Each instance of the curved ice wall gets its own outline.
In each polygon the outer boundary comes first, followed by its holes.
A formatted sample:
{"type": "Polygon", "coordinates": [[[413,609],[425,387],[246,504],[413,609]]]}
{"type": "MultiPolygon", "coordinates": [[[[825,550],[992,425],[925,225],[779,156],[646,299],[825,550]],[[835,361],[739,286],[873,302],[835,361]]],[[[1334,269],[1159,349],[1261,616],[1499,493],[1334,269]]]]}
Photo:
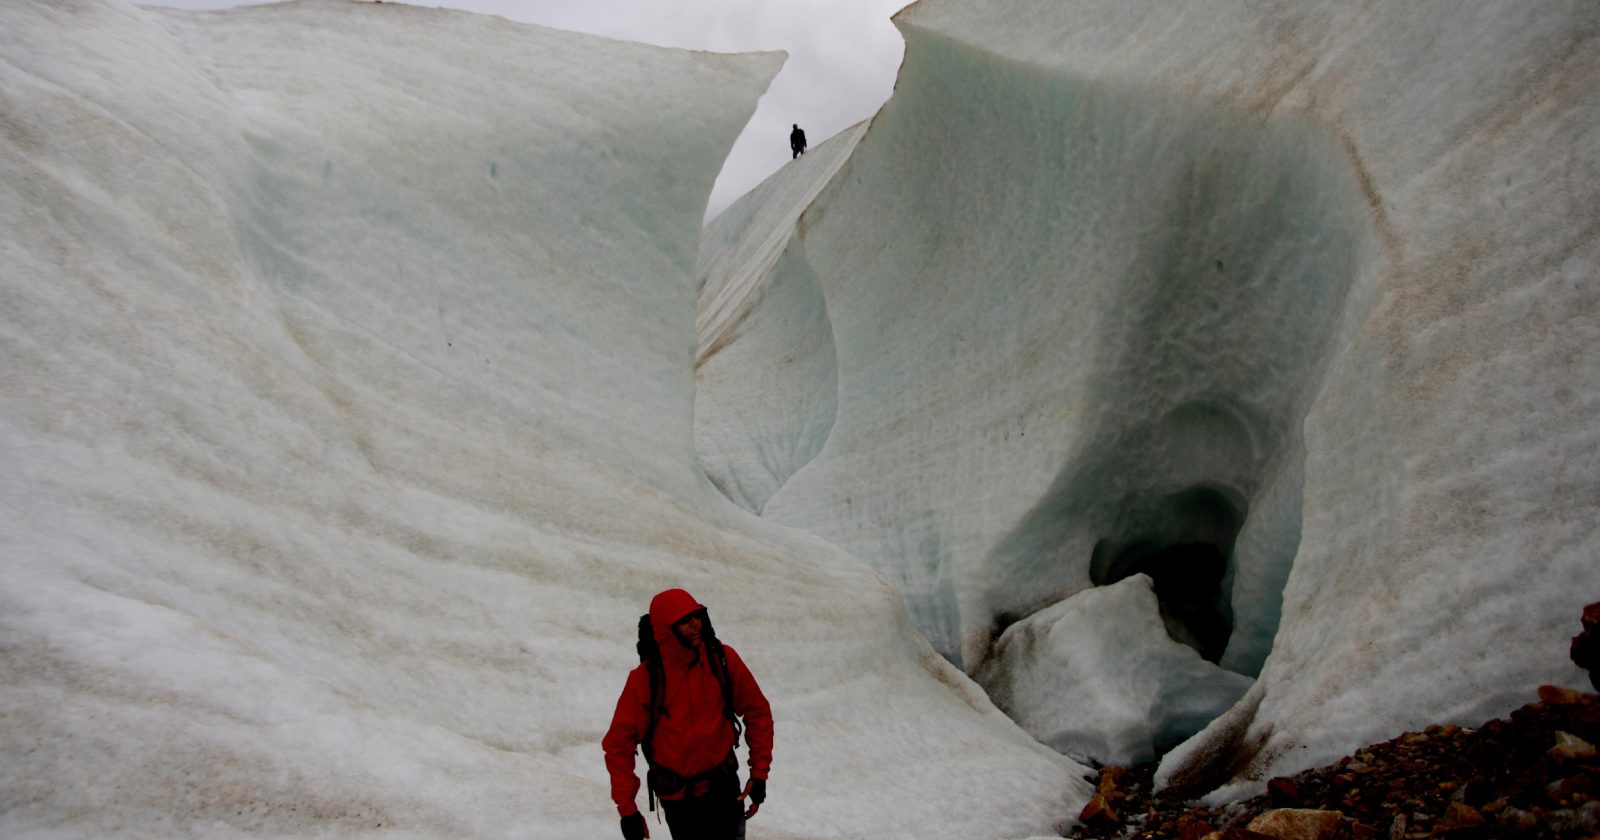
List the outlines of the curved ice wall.
{"type": "Polygon", "coordinates": [[[1591,46],[1600,21],[1593,4],[1225,4],[925,0],[896,18],[908,45],[895,96],[797,224],[780,276],[806,275],[821,289],[835,362],[836,414],[821,450],[760,507],[765,517],[812,531],[870,561],[894,584],[935,647],[981,679],[1003,707],[1018,697],[1070,698],[1072,688],[1141,694],[1150,715],[1107,746],[1106,726],[1028,701],[1009,710],[1038,737],[1067,752],[1109,761],[1145,759],[1229,711],[1163,765],[1165,782],[1196,790],[1293,771],[1416,724],[1445,719],[1473,722],[1521,704],[1539,682],[1576,680],[1564,648],[1577,608],[1597,590],[1593,419],[1600,362],[1581,350],[1595,333],[1597,102],[1591,46]],[[1067,626],[1132,637],[1154,619],[1194,657],[1178,671],[1211,701],[1209,716],[1149,699],[1178,695],[1138,664],[1176,654],[1061,640],[1067,626]],[[1145,574],[1157,599],[1096,595],[1145,574]]]}
{"type": "Polygon", "coordinates": [[[297,2],[202,15],[144,11],[114,0],[0,3],[0,553],[0,834],[7,836],[372,836],[595,838],[617,830],[597,744],[633,656],[633,624],[653,591],[682,584],[711,606],[724,636],[744,652],[778,709],[773,794],[758,824],[791,837],[1017,837],[1057,830],[1086,798],[1079,767],[1033,742],[914,634],[894,594],[857,561],[821,541],[767,524],[725,502],[697,470],[692,442],[696,239],[711,182],[780,57],[711,55],[621,44],[483,17],[389,4],[297,2]]]}
{"type": "Polygon", "coordinates": [[[853,151],[868,124],[861,123],[827,140],[744,196],[708,224],[702,236],[699,264],[698,351],[696,359],[695,444],[704,470],[715,486],[736,503],[758,514],[775,491],[820,451],[835,421],[837,406],[836,362],[825,302],[805,260],[790,248],[798,218],[853,151]]]}

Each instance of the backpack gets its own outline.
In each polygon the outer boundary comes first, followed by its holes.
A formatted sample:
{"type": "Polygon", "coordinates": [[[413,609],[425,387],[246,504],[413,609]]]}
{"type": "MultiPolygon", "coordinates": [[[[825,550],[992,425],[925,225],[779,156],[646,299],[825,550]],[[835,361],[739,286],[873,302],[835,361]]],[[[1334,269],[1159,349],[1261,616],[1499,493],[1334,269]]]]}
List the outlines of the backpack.
{"type": "MultiPolygon", "coordinates": [[[[665,677],[661,654],[648,613],[639,618],[637,650],[648,675],[649,683],[648,724],[640,747],[650,771],[646,775],[650,810],[655,811],[655,794],[659,783],[668,776],[673,779],[672,790],[697,779],[684,779],[669,769],[656,766],[653,755],[653,739],[658,722],[663,715],[670,716],[663,706],[665,699],[665,677]]],[[[702,614],[702,639],[710,660],[709,665],[719,684],[723,701],[723,714],[734,730],[736,747],[739,743],[742,727],[734,711],[733,688],[725,649],[716,637],[708,616],[702,614]]],[[[721,767],[712,769],[711,774],[720,771],[721,767]]]]}

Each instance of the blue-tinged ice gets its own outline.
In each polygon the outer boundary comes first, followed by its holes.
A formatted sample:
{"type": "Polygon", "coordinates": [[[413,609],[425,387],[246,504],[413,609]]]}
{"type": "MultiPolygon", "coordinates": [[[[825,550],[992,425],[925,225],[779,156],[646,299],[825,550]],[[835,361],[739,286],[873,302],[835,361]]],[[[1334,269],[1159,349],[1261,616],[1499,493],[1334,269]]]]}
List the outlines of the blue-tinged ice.
{"type": "MultiPolygon", "coordinates": [[[[1165,756],[1160,783],[1226,798],[1429,721],[1475,723],[1523,704],[1541,682],[1581,683],[1565,652],[1580,608],[1600,591],[1597,436],[1600,236],[1600,90],[1587,82],[1600,8],[1584,2],[1366,6],[1308,3],[923,0],[896,17],[908,45],[896,90],[843,167],[800,216],[790,248],[823,298],[835,361],[835,415],[824,446],[756,508],[769,520],[809,531],[866,560],[900,592],[913,619],[938,651],[996,691],[1008,680],[1052,685],[1050,674],[999,673],[1028,660],[1003,651],[1053,608],[1149,574],[1167,636],[1255,686],[1205,730],[1165,756]]],[[[1153,724],[1099,715],[1043,692],[1002,698],[1015,718],[1132,744],[1153,724]]],[[[768,359],[739,398],[753,405],[801,389],[768,359]]],[[[788,444],[804,417],[740,430],[742,452],[788,444]]],[[[1105,619],[1105,638],[1127,635],[1123,621],[1105,619]]]]}

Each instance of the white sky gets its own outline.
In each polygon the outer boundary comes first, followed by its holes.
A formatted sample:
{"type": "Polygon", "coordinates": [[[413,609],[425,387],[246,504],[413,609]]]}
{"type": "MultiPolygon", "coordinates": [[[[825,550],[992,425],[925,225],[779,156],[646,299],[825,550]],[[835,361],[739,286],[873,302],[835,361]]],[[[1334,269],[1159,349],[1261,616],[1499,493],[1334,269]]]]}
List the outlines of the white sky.
{"type": "MultiPolygon", "coordinates": [[[[904,45],[888,18],[910,0],[441,0],[417,5],[446,6],[621,39],[677,47],[728,52],[783,50],[790,56],[733,149],[711,195],[708,219],[790,160],[788,134],[796,122],[806,131],[811,147],[873,114],[891,93],[904,45]]],[[[246,4],[247,0],[139,0],[144,5],[194,9],[214,9],[246,4]]]]}

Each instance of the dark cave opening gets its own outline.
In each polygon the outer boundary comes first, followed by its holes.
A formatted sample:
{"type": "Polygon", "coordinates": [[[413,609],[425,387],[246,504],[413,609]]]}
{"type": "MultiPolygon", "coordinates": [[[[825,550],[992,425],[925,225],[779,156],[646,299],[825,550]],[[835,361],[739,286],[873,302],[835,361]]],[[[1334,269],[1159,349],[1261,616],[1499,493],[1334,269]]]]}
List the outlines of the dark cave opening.
{"type": "Polygon", "coordinates": [[[1098,541],[1091,562],[1091,580],[1097,585],[1110,585],[1140,572],[1151,577],[1167,632],[1174,640],[1196,649],[1206,661],[1219,662],[1234,628],[1229,586],[1234,542],[1244,519],[1243,502],[1222,488],[1203,485],[1164,495],[1137,494],[1124,500],[1117,521],[1116,536],[1098,541]]]}

